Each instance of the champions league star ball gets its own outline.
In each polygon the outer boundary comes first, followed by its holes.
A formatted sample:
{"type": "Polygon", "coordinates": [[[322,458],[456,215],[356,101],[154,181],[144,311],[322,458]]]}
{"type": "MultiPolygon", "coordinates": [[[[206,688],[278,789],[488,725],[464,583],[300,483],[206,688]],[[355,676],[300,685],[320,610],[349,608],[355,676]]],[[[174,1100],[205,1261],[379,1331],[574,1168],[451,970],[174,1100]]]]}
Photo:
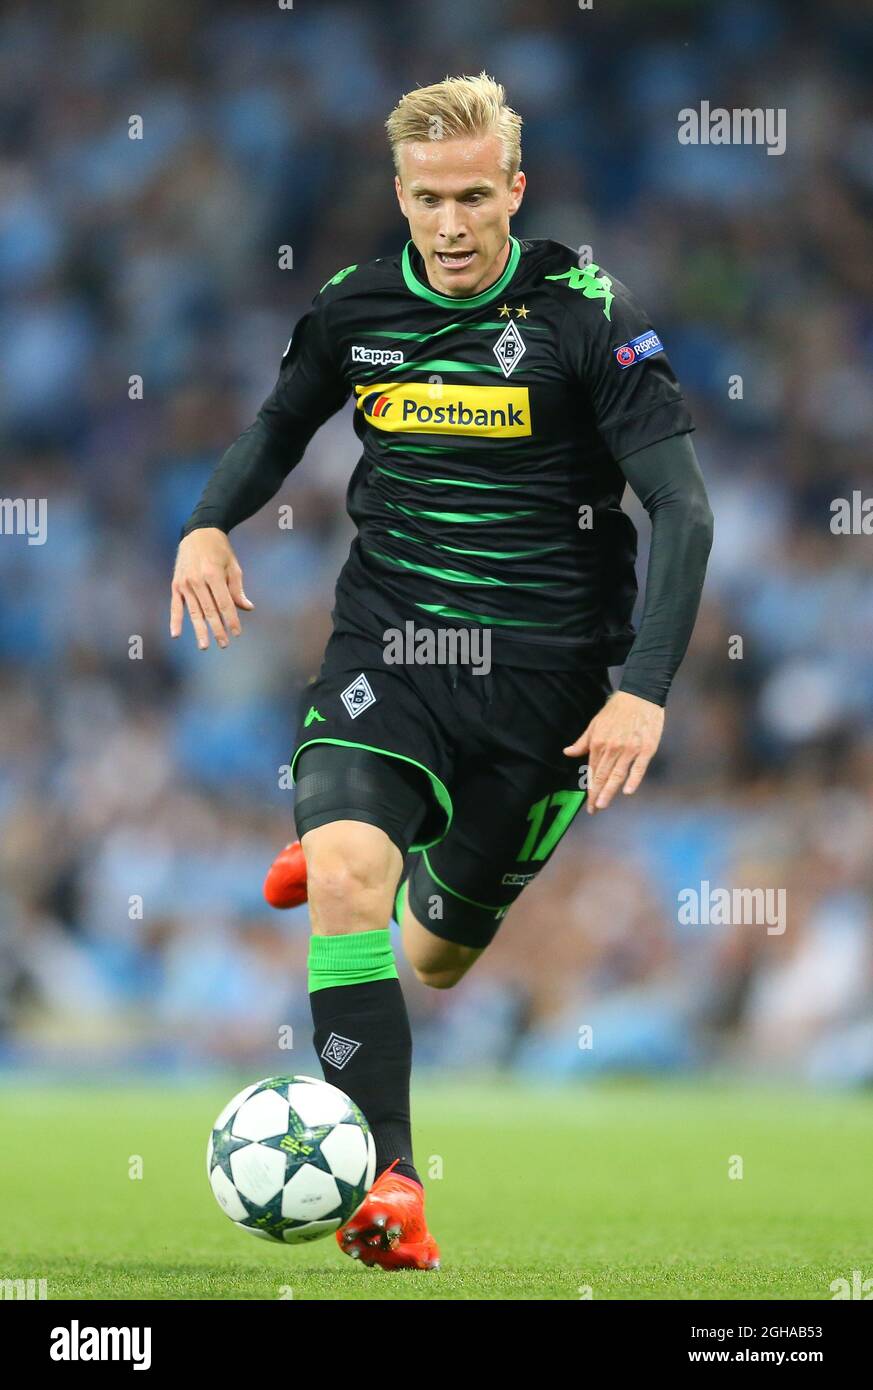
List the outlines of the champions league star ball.
{"type": "Polygon", "coordinates": [[[373,1182],[376,1162],[375,1143],[364,1115],[347,1095],[324,1081],[303,1075],[268,1078],[246,1087],[230,1100],[215,1120],[207,1147],[207,1171],[212,1190],[221,1208],[237,1226],[263,1238],[293,1244],[325,1237],[347,1222],[365,1198],[373,1182]]]}

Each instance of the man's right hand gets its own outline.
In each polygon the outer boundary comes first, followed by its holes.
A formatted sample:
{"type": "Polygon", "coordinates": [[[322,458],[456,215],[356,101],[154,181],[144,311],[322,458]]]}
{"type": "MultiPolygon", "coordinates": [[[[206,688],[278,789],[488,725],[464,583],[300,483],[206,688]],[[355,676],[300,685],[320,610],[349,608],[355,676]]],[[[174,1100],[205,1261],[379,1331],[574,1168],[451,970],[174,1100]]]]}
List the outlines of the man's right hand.
{"type": "Polygon", "coordinates": [[[173,639],[182,635],[183,611],[186,606],[200,649],[205,650],[209,644],[209,630],[213,633],[220,648],[229,646],[229,635],[238,636],[242,631],[237,609],[252,610],[255,606],[244,594],[242,572],[225,532],[213,527],[204,527],[191,532],[180,542],[171,588],[170,632],[173,639]]]}

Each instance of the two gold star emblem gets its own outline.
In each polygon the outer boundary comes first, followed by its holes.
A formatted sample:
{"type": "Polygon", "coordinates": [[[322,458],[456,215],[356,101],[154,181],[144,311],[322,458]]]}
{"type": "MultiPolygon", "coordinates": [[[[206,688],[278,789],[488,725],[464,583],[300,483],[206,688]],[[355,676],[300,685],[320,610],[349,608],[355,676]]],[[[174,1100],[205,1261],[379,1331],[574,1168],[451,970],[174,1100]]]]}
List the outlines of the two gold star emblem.
{"type": "MultiPolygon", "coordinates": [[[[528,316],[529,312],[523,304],[515,310],[517,318],[524,319],[528,316]]],[[[499,309],[499,316],[509,318],[512,311],[511,307],[505,304],[499,309]]]]}

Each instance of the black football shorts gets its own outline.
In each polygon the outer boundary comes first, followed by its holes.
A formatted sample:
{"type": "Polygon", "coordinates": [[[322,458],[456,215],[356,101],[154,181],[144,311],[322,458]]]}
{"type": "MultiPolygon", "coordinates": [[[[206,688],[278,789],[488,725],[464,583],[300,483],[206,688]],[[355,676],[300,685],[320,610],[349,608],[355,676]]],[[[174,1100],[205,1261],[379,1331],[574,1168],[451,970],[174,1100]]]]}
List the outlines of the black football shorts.
{"type": "MultiPolygon", "coordinates": [[[[358,765],[362,750],[400,761],[406,782],[418,777],[427,811],[417,821],[396,906],[399,913],[406,894],[416,918],[438,937],[473,947],[487,946],[513,902],[547,862],[584,801],[582,769],[587,760],[566,758],[561,750],[576,739],[612,693],[607,668],[572,672],[530,670],[495,664],[488,674],[476,674],[474,665],[387,664],[379,641],[342,631],[332,634],[319,675],[303,692],[298,740],[292,761],[292,776],[297,780],[299,759],[306,748],[324,743],[354,749],[358,765]]],[[[337,814],[318,820],[356,818],[381,825],[378,796],[359,818],[337,796],[337,814]]],[[[396,828],[386,810],[384,829],[396,839],[396,828]]]]}

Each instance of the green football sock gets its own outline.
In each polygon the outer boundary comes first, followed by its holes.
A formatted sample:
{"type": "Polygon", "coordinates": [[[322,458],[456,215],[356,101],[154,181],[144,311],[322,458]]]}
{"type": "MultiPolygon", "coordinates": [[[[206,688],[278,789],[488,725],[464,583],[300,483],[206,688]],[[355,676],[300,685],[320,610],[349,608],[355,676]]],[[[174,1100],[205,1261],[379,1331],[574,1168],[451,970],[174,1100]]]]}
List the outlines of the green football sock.
{"type": "Polygon", "coordinates": [[[334,986],[360,984],[382,979],[398,979],[398,974],[394,958],[390,928],[332,935],[315,935],[311,937],[308,961],[309,993],[334,986]]]}

